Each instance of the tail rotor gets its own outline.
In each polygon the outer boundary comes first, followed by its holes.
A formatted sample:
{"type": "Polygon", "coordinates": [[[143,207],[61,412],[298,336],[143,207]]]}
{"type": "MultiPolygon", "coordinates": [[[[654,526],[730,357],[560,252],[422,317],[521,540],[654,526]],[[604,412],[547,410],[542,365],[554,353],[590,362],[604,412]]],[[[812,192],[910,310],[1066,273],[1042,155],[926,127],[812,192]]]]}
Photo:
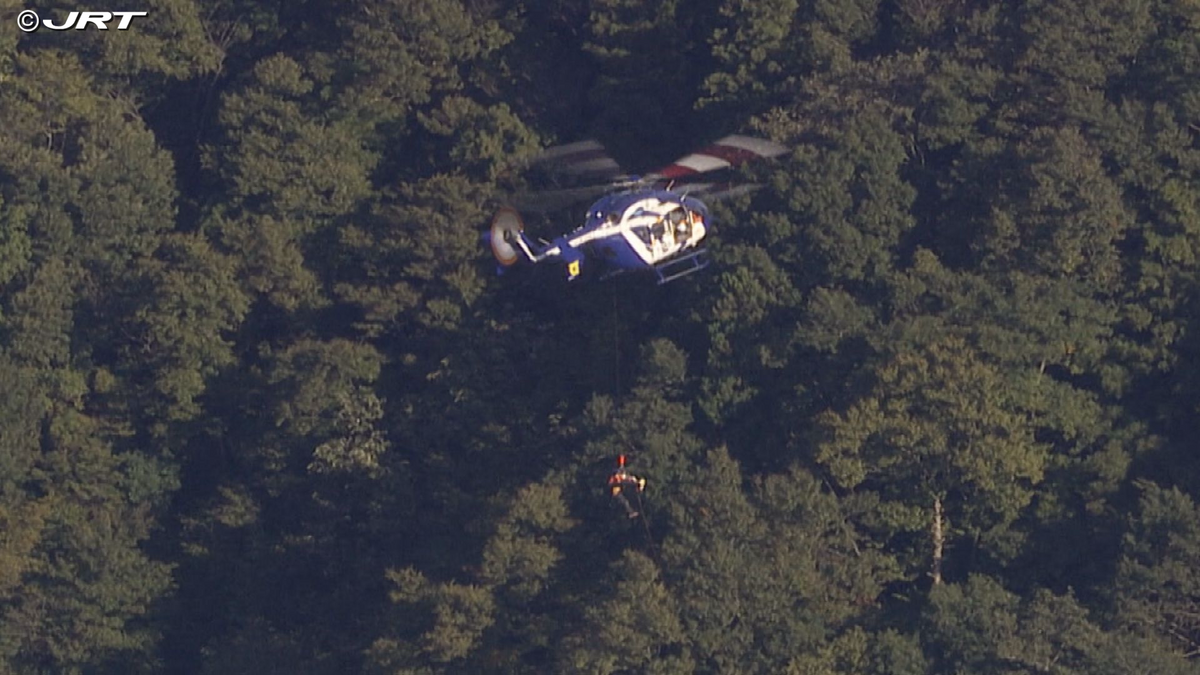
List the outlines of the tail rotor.
{"type": "Polygon", "coordinates": [[[489,235],[489,239],[492,251],[499,264],[505,267],[511,266],[519,260],[522,254],[521,234],[524,228],[519,215],[514,209],[506,207],[499,210],[492,221],[489,235]]]}

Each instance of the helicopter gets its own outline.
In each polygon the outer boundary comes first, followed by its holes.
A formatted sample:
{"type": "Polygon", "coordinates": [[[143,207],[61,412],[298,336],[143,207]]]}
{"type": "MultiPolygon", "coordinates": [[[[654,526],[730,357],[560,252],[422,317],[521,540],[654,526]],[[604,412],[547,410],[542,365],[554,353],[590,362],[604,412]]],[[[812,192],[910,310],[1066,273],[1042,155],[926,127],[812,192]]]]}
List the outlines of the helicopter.
{"type": "Polygon", "coordinates": [[[519,210],[509,205],[498,210],[483,238],[490,246],[501,274],[516,264],[552,262],[562,265],[568,282],[583,278],[586,271],[594,269],[602,279],[628,272],[652,272],[661,286],[707,267],[710,261],[703,243],[713,226],[705,200],[723,199],[753,190],[759,186],[687,182],[698,175],[731,168],[752,160],[774,158],[788,149],[770,140],[731,134],[646,176],[621,176],[621,169],[598,142],[589,140],[548,148],[529,163],[575,178],[606,181],[582,187],[545,191],[525,197],[524,208],[545,212],[603,194],[587,211],[583,225],[550,241],[535,242],[526,235],[519,210]]]}

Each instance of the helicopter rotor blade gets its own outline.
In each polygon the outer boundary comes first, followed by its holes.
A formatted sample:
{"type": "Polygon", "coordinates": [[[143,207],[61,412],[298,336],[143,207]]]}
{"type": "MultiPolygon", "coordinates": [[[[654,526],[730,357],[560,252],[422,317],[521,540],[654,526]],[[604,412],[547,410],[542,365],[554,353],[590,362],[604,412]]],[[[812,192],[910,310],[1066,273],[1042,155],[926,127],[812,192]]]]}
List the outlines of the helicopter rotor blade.
{"type": "Polygon", "coordinates": [[[599,196],[614,189],[611,183],[601,184],[572,188],[548,190],[517,195],[511,201],[519,208],[525,211],[536,212],[546,212],[568,207],[578,202],[599,196]]]}
{"type": "Polygon", "coordinates": [[[786,153],[788,149],[784,146],[769,140],[740,135],[732,135],[725,137],[698,151],[688,155],[665,167],[644,177],[649,180],[671,180],[684,179],[696,174],[736,167],[749,161],[772,158],[786,153]]]}
{"type": "Polygon", "coordinates": [[[543,212],[565,208],[579,202],[595,198],[609,192],[635,187],[644,183],[643,179],[633,178],[624,178],[610,182],[570,188],[546,190],[517,195],[512,200],[515,205],[524,210],[534,212],[543,212]]]}
{"type": "Polygon", "coordinates": [[[620,174],[621,169],[617,162],[610,157],[603,145],[594,140],[585,140],[577,142],[548,148],[530,161],[530,165],[540,165],[547,170],[580,179],[598,180],[609,180],[620,174]]]}
{"type": "Polygon", "coordinates": [[[714,202],[732,198],[747,194],[762,188],[764,184],[754,183],[733,184],[729,183],[694,183],[686,185],[686,194],[702,197],[707,202],[714,202]]]}

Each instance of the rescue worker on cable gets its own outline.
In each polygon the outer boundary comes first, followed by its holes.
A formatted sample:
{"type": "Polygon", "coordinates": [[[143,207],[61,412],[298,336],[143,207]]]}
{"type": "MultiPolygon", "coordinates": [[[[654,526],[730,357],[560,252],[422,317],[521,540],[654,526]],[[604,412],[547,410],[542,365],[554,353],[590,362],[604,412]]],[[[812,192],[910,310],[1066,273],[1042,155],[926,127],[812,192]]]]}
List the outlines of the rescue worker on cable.
{"type": "Polygon", "coordinates": [[[646,480],[629,473],[625,470],[625,455],[620,455],[618,461],[618,467],[610,477],[608,482],[611,496],[620,502],[625,509],[629,518],[635,518],[640,514],[630,505],[624,491],[636,489],[637,493],[644,491],[646,480]]]}

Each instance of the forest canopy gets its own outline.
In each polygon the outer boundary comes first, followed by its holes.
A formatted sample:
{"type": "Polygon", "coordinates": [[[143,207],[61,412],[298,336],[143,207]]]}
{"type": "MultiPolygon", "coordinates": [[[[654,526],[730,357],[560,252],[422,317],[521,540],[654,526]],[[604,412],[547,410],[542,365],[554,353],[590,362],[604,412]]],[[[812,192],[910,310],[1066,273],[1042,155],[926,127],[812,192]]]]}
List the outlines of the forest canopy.
{"type": "MultiPolygon", "coordinates": [[[[38,7],[0,4],[0,672],[24,673],[793,673],[797,675],[1200,674],[1200,305],[1200,5],[1194,0],[548,0],[539,4],[496,0],[130,0],[127,29],[20,30],[23,9],[60,23],[72,12],[113,8],[65,1],[38,7]],[[634,277],[580,285],[498,276],[480,236],[496,208],[531,183],[524,166],[545,146],[596,138],[630,171],[649,171],[730,132],[768,138],[789,148],[784,156],[740,170],[762,189],[712,205],[711,267],[665,286],[634,277]],[[648,483],[629,519],[606,486],[619,455],[648,483]]],[[[530,226],[550,238],[580,224],[569,209],[530,226]]]]}

